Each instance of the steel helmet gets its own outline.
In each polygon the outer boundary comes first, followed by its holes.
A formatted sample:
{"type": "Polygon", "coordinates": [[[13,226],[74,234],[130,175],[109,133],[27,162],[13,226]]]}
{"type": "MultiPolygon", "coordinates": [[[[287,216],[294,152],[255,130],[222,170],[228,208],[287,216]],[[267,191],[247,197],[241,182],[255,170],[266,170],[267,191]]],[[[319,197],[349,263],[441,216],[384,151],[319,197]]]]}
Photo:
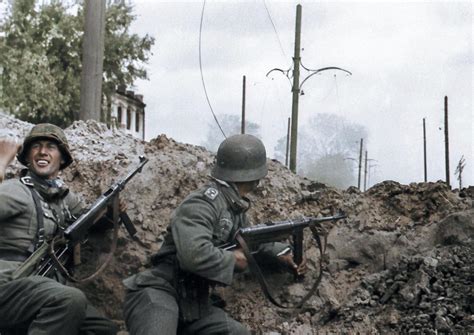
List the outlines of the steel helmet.
{"type": "Polygon", "coordinates": [[[210,175],[221,180],[233,182],[244,182],[253,181],[261,179],[267,175],[266,152],[264,145],[257,137],[246,134],[234,135],[224,140],[220,145],[217,152],[216,163],[210,175]]]}
{"type": "Polygon", "coordinates": [[[55,125],[47,123],[41,123],[43,124],[38,124],[33,127],[25,138],[23,143],[17,155],[18,161],[27,167],[27,156],[30,144],[35,140],[42,139],[46,139],[55,141],[58,145],[60,151],[61,151],[63,162],[60,167],[61,170],[65,168],[71,164],[73,160],[69,147],[67,139],[62,129],[55,125]]]}

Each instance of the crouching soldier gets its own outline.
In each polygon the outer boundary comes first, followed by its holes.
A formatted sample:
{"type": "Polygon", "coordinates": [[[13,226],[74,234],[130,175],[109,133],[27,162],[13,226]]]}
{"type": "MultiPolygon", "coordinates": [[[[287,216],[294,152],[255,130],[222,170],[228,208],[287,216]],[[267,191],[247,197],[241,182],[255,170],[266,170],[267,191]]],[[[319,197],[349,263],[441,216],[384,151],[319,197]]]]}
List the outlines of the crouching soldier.
{"type": "MultiPolygon", "coordinates": [[[[222,309],[212,304],[209,298],[209,289],[215,285],[230,285],[235,272],[244,271],[249,265],[242,249],[224,250],[218,247],[231,241],[235,233],[238,229],[249,225],[246,214],[251,202],[244,196],[256,188],[260,180],[267,175],[266,152],[263,143],[252,135],[235,135],[225,140],[219,147],[209,183],[200,189],[190,194],[173,213],[162,247],[152,259],[154,267],[125,280],[124,284],[128,289],[124,305],[125,320],[131,335],[159,334],[163,335],[186,334],[250,334],[249,330],[231,317],[222,309]]],[[[282,251],[289,249],[285,243],[272,243],[262,247],[261,251],[263,256],[289,267],[297,273],[302,274],[306,269],[304,264],[298,267],[294,262],[290,253],[282,255],[282,251]]]]}
{"type": "MultiPolygon", "coordinates": [[[[86,334],[116,334],[117,329],[113,322],[103,317],[88,301],[83,292],[76,288],[67,286],[54,279],[37,276],[29,276],[12,280],[12,273],[45,241],[50,240],[58,234],[82,212],[84,206],[77,196],[70,191],[58,176],[59,172],[71,164],[73,159],[64,132],[58,127],[51,124],[39,124],[34,126],[26,137],[17,155],[18,161],[27,167],[19,180],[7,180],[0,184],[0,334],[63,335],[86,334]]],[[[0,175],[3,176],[4,170],[14,155],[16,147],[12,142],[4,141],[0,143],[0,175]]]]}

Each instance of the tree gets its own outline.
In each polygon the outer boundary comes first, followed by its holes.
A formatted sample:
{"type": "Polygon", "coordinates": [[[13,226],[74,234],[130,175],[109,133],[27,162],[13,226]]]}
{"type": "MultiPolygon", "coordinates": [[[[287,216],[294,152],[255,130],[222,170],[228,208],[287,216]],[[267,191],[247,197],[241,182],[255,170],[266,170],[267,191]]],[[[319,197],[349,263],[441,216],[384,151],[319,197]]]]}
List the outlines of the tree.
{"type": "MultiPolygon", "coordinates": [[[[239,134],[241,133],[241,120],[240,116],[228,114],[223,114],[221,115],[217,115],[217,118],[226,136],[228,137],[232,135],[239,134]]],[[[218,147],[224,138],[221,132],[215,122],[208,124],[208,130],[205,141],[202,145],[212,152],[217,152],[218,147]]],[[[246,133],[261,138],[260,131],[260,125],[246,120],[245,127],[246,133]]]]}
{"type": "MultiPolygon", "coordinates": [[[[15,0],[8,5],[4,21],[0,27],[0,65],[2,80],[0,96],[0,106],[21,119],[32,123],[51,122],[63,127],[67,126],[78,119],[80,100],[80,82],[84,12],[82,3],[53,0],[37,4],[35,0],[15,0]]],[[[130,24],[135,18],[132,14],[132,6],[122,1],[109,2],[107,7],[104,64],[104,96],[109,98],[119,84],[131,85],[137,79],[147,79],[147,73],[142,64],[147,62],[154,39],[147,35],[143,37],[129,33],[130,24]]]]}
{"type": "MultiPolygon", "coordinates": [[[[350,159],[358,156],[360,138],[367,138],[367,131],[363,126],[346,121],[343,117],[332,114],[320,113],[312,117],[309,122],[299,129],[297,158],[298,164],[298,174],[323,182],[335,187],[344,188],[350,186],[355,177],[352,170],[353,164],[350,159]]],[[[286,149],[286,136],[280,138],[275,149],[275,158],[283,162],[285,161],[286,149]]]]}

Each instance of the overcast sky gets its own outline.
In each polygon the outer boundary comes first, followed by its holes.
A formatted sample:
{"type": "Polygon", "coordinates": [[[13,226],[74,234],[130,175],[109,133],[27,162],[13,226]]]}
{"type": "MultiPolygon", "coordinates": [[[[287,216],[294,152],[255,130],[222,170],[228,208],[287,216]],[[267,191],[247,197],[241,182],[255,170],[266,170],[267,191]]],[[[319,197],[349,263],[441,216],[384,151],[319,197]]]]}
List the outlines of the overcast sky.
{"type": "MultiPolygon", "coordinates": [[[[267,72],[273,68],[290,69],[294,49],[296,5],[302,4],[301,58],[304,66],[311,69],[334,66],[349,70],[353,75],[328,71],[312,77],[304,84],[299,106],[299,126],[316,113],[333,113],[364,126],[369,130],[369,138],[364,140],[370,158],[376,160],[370,184],[387,179],[405,183],[423,181],[423,136],[422,119],[426,118],[429,181],[445,180],[444,141],[444,96],[449,98],[449,119],[451,184],[455,187],[459,184],[454,173],[462,154],[466,161],[463,176],[463,185],[474,185],[473,152],[473,2],[437,1],[406,2],[370,1],[362,2],[278,1],[253,1],[207,1],[204,10],[201,51],[203,76],[211,106],[216,114],[230,113],[240,116],[242,99],[242,76],[246,76],[247,85],[246,106],[247,120],[260,124],[264,143],[271,158],[278,138],[286,136],[287,120],[291,115],[291,88],[288,79],[278,72],[266,78],[267,72]]],[[[134,33],[154,35],[156,41],[148,68],[150,80],[137,82],[135,91],[144,95],[146,110],[146,138],[151,139],[162,133],[180,142],[202,144],[213,118],[205,96],[200,72],[199,53],[199,33],[203,1],[178,1],[134,0],[136,19],[133,27],[134,33]]],[[[223,139],[218,127],[214,125],[215,136],[223,139]]],[[[301,81],[310,73],[301,70],[301,81]]]]}

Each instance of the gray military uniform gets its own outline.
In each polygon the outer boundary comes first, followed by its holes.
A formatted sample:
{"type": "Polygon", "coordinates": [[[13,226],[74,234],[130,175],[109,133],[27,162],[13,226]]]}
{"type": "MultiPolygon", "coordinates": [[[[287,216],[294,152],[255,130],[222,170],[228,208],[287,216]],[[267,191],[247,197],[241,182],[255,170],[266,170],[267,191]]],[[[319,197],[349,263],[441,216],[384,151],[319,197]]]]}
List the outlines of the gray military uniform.
{"type": "MultiPolygon", "coordinates": [[[[246,328],[210,302],[208,289],[215,285],[230,285],[234,275],[235,258],[232,251],[222,250],[219,246],[231,241],[237,229],[248,225],[245,213],[249,206],[249,202],[240,197],[235,186],[221,181],[214,180],[204,187],[190,194],[173,213],[164,242],[160,250],[152,259],[153,267],[129,278],[124,281],[127,291],[124,307],[125,320],[131,335],[160,334],[250,334],[246,328]]],[[[261,253],[274,256],[287,246],[281,243],[273,243],[262,247],[261,253]]]]}
{"type": "Polygon", "coordinates": [[[0,329],[3,334],[81,334],[115,334],[117,330],[115,325],[110,321],[104,318],[90,305],[85,296],[80,290],[66,286],[50,278],[34,276],[12,280],[12,273],[33,250],[38,238],[38,223],[36,207],[31,190],[32,186],[36,190],[42,211],[45,239],[50,239],[68,224],[74,216],[78,216],[83,209],[83,205],[79,198],[64,187],[52,187],[43,180],[32,175],[28,175],[24,183],[19,180],[8,180],[0,185],[0,329]]]}

